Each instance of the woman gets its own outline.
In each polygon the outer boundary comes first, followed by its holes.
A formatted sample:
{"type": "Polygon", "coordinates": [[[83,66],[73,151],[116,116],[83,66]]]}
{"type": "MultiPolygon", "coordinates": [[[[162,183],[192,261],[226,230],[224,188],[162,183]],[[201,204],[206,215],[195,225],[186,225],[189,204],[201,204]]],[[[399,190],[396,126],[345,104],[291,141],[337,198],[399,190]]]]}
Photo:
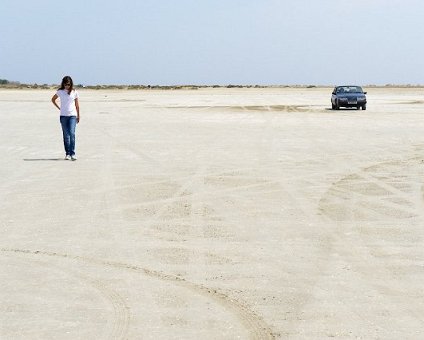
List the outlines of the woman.
{"type": "Polygon", "coordinates": [[[69,76],[65,76],[62,80],[61,86],[51,100],[54,105],[60,110],[60,122],[62,127],[65,152],[65,160],[70,160],[74,161],[77,159],[75,153],[75,131],[76,125],[80,120],[80,112],[77,91],[73,89],[73,79],[69,76]],[[56,102],[58,97],[60,100],[60,107],[56,102]]]}

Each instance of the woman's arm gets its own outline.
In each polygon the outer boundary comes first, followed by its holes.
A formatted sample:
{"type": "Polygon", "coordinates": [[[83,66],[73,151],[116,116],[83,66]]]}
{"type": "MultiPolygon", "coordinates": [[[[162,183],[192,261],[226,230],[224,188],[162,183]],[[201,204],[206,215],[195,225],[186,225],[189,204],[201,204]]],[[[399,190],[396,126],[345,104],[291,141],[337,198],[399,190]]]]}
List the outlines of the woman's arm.
{"type": "Polygon", "coordinates": [[[58,104],[57,105],[56,101],[58,97],[57,93],[56,95],[55,93],[51,100],[55,107],[56,106],[60,111],[60,108],[58,104]]]}
{"type": "Polygon", "coordinates": [[[77,123],[79,123],[80,119],[80,111],[78,98],[75,99],[75,104],[77,112],[77,123]]]}

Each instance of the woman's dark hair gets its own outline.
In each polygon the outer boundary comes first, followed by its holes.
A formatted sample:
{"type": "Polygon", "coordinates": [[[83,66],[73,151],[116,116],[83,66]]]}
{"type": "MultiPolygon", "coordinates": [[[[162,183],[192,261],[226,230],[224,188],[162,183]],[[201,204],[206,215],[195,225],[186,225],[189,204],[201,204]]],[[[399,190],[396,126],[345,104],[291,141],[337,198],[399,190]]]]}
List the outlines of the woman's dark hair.
{"type": "Polygon", "coordinates": [[[60,90],[64,90],[65,88],[65,84],[70,84],[70,86],[68,90],[68,94],[72,94],[71,93],[73,89],[73,81],[71,77],[69,76],[64,76],[62,80],[60,90]]]}

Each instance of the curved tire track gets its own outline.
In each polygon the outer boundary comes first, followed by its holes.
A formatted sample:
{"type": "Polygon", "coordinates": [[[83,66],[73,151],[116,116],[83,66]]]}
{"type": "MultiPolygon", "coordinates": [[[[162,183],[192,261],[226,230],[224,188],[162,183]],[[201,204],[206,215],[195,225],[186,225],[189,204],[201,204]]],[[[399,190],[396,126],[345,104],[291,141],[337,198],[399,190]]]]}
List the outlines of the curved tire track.
{"type": "MultiPolygon", "coordinates": [[[[115,291],[107,286],[98,279],[94,279],[71,270],[60,267],[60,266],[37,259],[30,259],[31,264],[35,264],[42,267],[48,267],[55,272],[59,272],[85,285],[98,292],[113,308],[113,314],[111,330],[107,335],[107,339],[114,340],[123,339],[127,339],[128,329],[129,331],[130,313],[130,309],[123,298],[115,291]]],[[[20,251],[13,250],[8,253],[16,253],[20,251]]],[[[32,252],[22,251],[25,254],[29,254],[32,252]]],[[[1,251],[6,252],[3,248],[1,251]]],[[[38,253],[40,252],[33,252],[33,254],[38,253]]]]}
{"type": "MultiPolygon", "coordinates": [[[[226,309],[230,311],[237,316],[241,323],[249,333],[251,339],[275,339],[275,335],[272,330],[261,317],[251,310],[243,303],[234,299],[223,293],[204,285],[191,282],[177,276],[172,275],[134,265],[118,262],[106,261],[74,255],[24,249],[12,249],[2,248],[0,251],[6,253],[24,254],[34,256],[46,256],[85,262],[92,264],[105,266],[137,272],[162,281],[168,281],[190,290],[205,297],[212,299],[226,309]]],[[[126,334],[125,328],[128,327],[129,317],[125,316],[128,310],[122,298],[116,293],[111,291],[99,282],[95,280],[91,283],[108,295],[119,315],[113,329],[113,339],[120,338],[126,334]],[[123,314],[124,321],[122,321],[121,314],[123,314]]]]}

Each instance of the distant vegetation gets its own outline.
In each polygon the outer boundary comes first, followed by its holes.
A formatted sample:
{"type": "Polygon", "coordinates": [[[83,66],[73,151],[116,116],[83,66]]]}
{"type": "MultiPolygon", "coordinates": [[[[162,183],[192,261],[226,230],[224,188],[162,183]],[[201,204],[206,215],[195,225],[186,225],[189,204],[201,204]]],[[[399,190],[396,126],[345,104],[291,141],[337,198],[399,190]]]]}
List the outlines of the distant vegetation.
{"type": "MultiPolygon", "coordinates": [[[[132,90],[178,90],[185,89],[196,90],[200,88],[264,88],[268,86],[256,85],[189,85],[87,85],[79,84],[74,86],[77,88],[81,88],[98,90],[107,89],[132,90]]],[[[6,79],[0,79],[0,88],[6,88],[23,89],[27,88],[32,89],[55,89],[60,86],[57,84],[43,84],[41,85],[36,83],[32,84],[27,84],[14,81],[10,81],[6,79]]]]}
{"type": "Polygon", "coordinates": [[[0,88],[20,89],[28,88],[35,89],[50,89],[56,87],[58,86],[56,85],[42,84],[43,85],[37,84],[23,84],[17,81],[12,81],[5,79],[0,79],[0,88]]]}
{"type": "MultiPolygon", "coordinates": [[[[238,84],[220,85],[88,85],[78,84],[74,86],[79,89],[83,88],[97,90],[111,89],[122,90],[195,90],[203,88],[281,88],[306,88],[310,89],[322,87],[331,87],[335,85],[268,85],[242,85],[238,84]]],[[[0,88],[21,89],[56,89],[60,86],[57,84],[36,84],[38,83],[31,84],[21,83],[17,81],[12,81],[5,79],[0,79],[0,88]]],[[[405,84],[401,85],[391,84],[381,85],[383,86],[369,84],[362,87],[391,87],[414,88],[420,88],[424,86],[422,85],[405,84]]]]}
{"type": "Polygon", "coordinates": [[[5,79],[0,79],[0,85],[4,85],[9,83],[9,81],[5,79]]]}

